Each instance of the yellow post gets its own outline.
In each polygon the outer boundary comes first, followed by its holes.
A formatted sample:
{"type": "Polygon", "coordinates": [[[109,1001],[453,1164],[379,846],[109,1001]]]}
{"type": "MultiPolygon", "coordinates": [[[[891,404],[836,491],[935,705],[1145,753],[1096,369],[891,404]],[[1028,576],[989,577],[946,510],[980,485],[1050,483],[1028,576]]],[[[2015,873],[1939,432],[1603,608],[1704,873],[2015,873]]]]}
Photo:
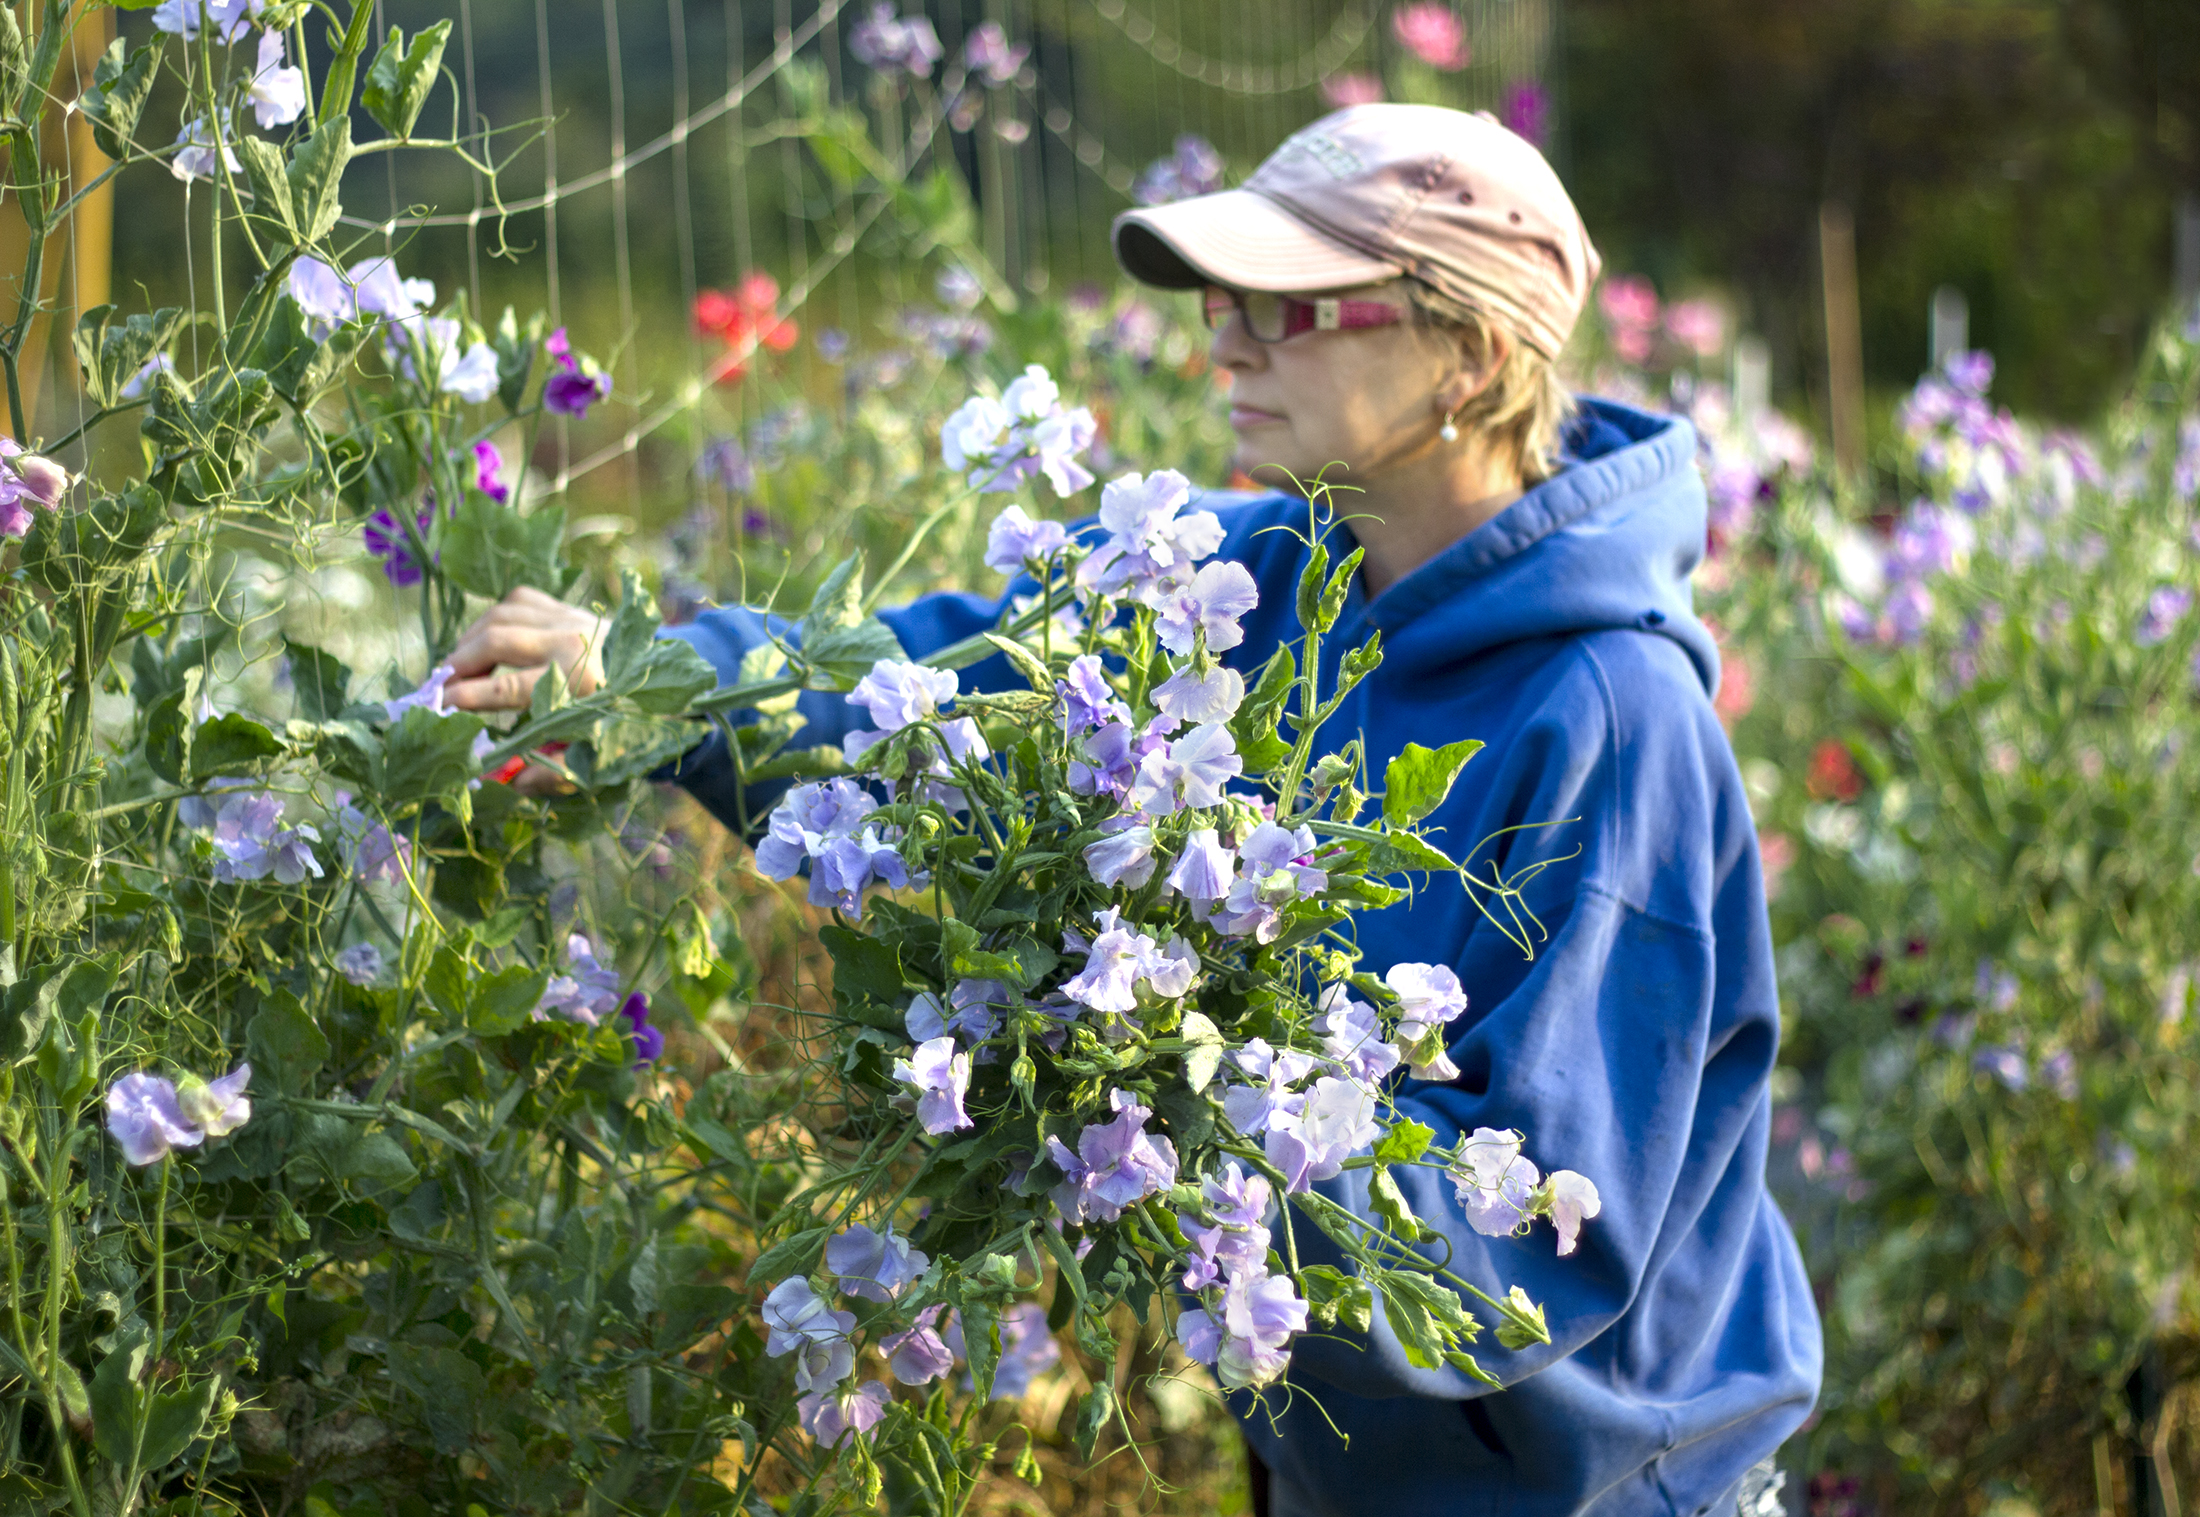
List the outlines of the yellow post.
{"type": "MultiPolygon", "coordinates": [[[[111,288],[113,193],[111,181],[86,197],[50,235],[66,239],[60,247],[49,247],[37,298],[41,308],[26,335],[19,375],[27,424],[34,436],[40,435],[39,411],[56,308],[73,314],[108,301],[111,288]],[[69,278],[65,299],[62,282],[65,268],[69,278]]],[[[62,129],[50,124],[40,146],[47,169],[67,174],[64,197],[97,177],[111,162],[93,142],[90,122],[79,112],[70,112],[62,129]]],[[[55,81],[56,94],[72,100],[89,87],[99,59],[113,36],[113,10],[102,7],[81,19],[55,81]]],[[[0,326],[14,322],[24,296],[21,281],[29,250],[29,231],[13,193],[0,211],[0,326]]],[[[61,343],[58,361],[66,373],[75,374],[66,342],[61,343]]],[[[73,328],[73,319],[59,328],[64,335],[73,328]]]]}

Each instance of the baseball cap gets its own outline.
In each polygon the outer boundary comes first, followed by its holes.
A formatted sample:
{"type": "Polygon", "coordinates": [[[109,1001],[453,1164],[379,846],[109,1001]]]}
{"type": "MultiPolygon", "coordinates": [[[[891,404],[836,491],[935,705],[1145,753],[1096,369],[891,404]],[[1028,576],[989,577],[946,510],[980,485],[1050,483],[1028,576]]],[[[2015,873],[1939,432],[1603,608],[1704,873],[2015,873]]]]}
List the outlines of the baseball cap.
{"type": "Polygon", "coordinates": [[[1177,289],[1216,285],[1277,293],[1336,289],[1409,276],[1498,320],[1544,357],[1557,358],[1582,310],[1602,264],[1577,211],[1552,168],[1534,146],[1487,115],[1422,105],[1376,102],[1336,111],[1291,136],[1238,188],[1124,213],[1113,223],[1113,249],[1126,272],[1144,284],[1177,289]]]}

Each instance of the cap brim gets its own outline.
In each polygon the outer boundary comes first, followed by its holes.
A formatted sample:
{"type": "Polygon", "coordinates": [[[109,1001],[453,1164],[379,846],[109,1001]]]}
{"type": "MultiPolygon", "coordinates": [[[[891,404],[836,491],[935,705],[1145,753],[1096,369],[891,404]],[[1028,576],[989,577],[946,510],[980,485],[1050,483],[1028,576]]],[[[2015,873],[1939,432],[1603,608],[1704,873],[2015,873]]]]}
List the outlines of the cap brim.
{"type": "Polygon", "coordinates": [[[1248,290],[1291,292],[1349,288],[1400,277],[1404,266],[1367,255],[1320,232],[1260,193],[1234,189],[1121,214],[1113,224],[1113,247],[1120,264],[1133,279],[1158,288],[1187,289],[1211,284],[1248,290]]]}

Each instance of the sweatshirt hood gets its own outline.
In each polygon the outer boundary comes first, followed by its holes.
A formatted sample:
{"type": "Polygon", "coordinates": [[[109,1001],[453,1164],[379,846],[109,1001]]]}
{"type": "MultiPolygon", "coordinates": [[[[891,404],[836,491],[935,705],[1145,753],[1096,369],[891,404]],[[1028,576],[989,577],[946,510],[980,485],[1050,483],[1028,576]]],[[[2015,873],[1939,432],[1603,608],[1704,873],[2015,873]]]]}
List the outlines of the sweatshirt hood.
{"type": "Polygon", "coordinates": [[[1707,692],[1716,693],[1720,658],[1710,633],[1694,613],[1690,577],[1705,551],[1706,495],[1695,461],[1697,436],[1689,422],[1597,398],[1584,398],[1563,438],[1563,468],[1495,517],[1368,602],[1356,581],[1339,628],[1339,641],[1349,645],[1363,629],[1382,632],[1386,672],[1409,675],[1519,640],[1628,628],[1670,638],[1687,652],[1707,692]]]}

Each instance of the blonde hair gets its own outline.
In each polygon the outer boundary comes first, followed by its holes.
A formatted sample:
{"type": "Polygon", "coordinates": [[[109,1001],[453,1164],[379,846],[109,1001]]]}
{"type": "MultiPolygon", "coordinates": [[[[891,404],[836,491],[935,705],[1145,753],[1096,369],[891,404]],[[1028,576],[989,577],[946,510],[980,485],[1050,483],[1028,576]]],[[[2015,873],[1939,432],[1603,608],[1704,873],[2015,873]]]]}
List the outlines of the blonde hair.
{"type": "Polygon", "coordinates": [[[1455,425],[1482,433],[1517,467],[1526,486],[1541,483],[1557,473],[1562,433],[1575,411],[1575,400],[1558,374],[1556,364],[1492,318],[1468,304],[1411,278],[1404,282],[1417,327],[1439,333],[1462,345],[1470,362],[1480,367],[1498,345],[1498,333],[1510,339],[1508,353],[1476,394],[1452,416],[1455,425]]]}

